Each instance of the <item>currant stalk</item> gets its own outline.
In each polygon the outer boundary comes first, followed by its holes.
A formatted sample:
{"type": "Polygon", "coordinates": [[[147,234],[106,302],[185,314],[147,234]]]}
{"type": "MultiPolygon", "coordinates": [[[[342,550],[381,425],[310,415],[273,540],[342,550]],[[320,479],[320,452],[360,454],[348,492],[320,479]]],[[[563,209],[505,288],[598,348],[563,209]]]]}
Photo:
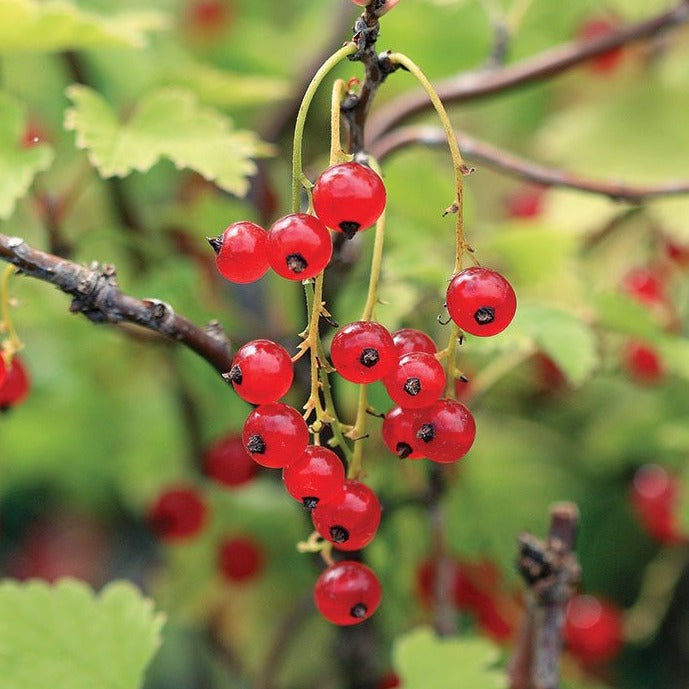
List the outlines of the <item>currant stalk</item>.
{"type": "Polygon", "coordinates": [[[11,316],[9,283],[12,276],[17,270],[16,266],[10,264],[4,270],[0,279],[0,324],[2,332],[7,333],[7,338],[2,345],[0,352],[8,369],[11,368],[12,360],[15,354],[23,349],[23,344],[18,335],[12,320],[11,316]]]}

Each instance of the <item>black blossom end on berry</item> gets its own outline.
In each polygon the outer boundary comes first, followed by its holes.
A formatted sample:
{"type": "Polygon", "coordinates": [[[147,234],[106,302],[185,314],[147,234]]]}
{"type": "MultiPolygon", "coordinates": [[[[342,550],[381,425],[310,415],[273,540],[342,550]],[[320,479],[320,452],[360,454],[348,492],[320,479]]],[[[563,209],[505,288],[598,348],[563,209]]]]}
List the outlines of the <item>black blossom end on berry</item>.
{"type": "Polygon", "coordinates": [[[470,381],[468,377],[466,375],[462,374],[459,376],[459,380],[463,383],[469,383],[470,381]]]}
{"type": "Polygon", "coordinates": [[[303,507],[310,513],[317,505],[320,499],[316,497],[303,497],[302,500],[303,507]]]}
{"type": "Polygon", "coordinates": [[[215,237],[208,237],[206,238],[208,242],[213,249],[217,256],[220,251],[222,247],[223,242],[222,241],[222,236],[215,237]]]}
{"type": "Polygon", "coordinates": [[[374,348],[365,348],[361,353],[359,360],[362,365],[368,368],[370,368],[377,364],[379,360],[379,352],[374,348]]]}
{"type": "Polygon", "coordinates": [[[423,424],[416,434],[416,437],[426,443],[431,442],[435,437],[435,429],[433,424],[423,424]]]}
{"type": "Polygon", "coordinates": [[[339,227],[342,232],[345,238],[349,240],[353,238],[361,227],[360,223],[355,222],[351,221],[343,221],[339,223],[339,227]]]}
{"type": "Polygon", "coordinates": [[[402,442],[398,442],[396,446],[396,452],[397,456],[401,459],[406,459],[412,452],[412,447],[408,443],[402,442]]]}
{"type": "Polygon", "coordinates": [[[478,325],[487,325],[491,323],[495,320],[495,310],[493,307],[483,306],[477,310],[474,314],[474,318],[478,325]]]}
{"type": "Polygon", "coordinates": [[[350,615],[357,619],[364,619],[366,616],[368,611],[368,607],[363,603],[356,603],[350,610],[350,615]]]}
{"type": "Polygon", "coordinates": [[[238,385],[241,385],[243,380],[243,376],[241,368],[239,364],[234,364],[228,373],[222,375],[227,380],[238,385]]]}
{"type": "Polygon", "coordinates": [[[409,377],[403,387],[404,391],[411,396],[415,396],[419,394],[422,388],[421,383],[418,377],[409,377]]]}
{"type": "Polygon", "coordinates": [[[297,274],[304,272],[308,268],[308,263],[304,257],[298,253],[293,254],[289,254],[286,258],[286,264],[289,270],[297,274]]]}
{"type": "Polygon", "coordinates": [[[339,525],[335,525],[329,528],[329,532],[333,542],[340,544],[345,543],[349,538],[349,534],[348,530],[344,527],[339,525]]]}
{"type": "Polygon", "coordinates": [[[250,436],[246,445],[247,451],[251,454],[265,454],[266,448],[266,444],[263,438],[260,435],[256,434],[250,436]]]}

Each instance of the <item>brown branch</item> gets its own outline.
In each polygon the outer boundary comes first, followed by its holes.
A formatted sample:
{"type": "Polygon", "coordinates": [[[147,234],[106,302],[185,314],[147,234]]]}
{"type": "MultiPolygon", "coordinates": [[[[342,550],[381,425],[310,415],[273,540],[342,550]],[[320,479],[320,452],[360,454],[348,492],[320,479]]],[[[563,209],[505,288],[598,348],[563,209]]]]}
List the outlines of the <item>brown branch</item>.
{"type": "Polygon", "coordinates": [[[580,579],[580,566],[573,551],[579,517],[578,508],[572,503],[559,503],[551,508],[551,524],[548,538],[545,542],[529,534],[522,534],[519,538],[519,555],[517,566],[528,587],[526,617],[521,628],[509,667],[509,689],[559,689],[559,661],[561,650],[565,608],[580,579]]]}
{"type": "MultiPolygon", "coordinates": [[[[631,24],[607,35],[584,41],[573,41],[499,69],[470,72],[440,81],[435,86],[442,101],[447,105],[460,103],[506,92],[517,87],[539,81],[562,73],[575,66],[618,47],[652,38],[689,21],[689,0],[683,0],[670,11],[641,22],[631,24]]],[[[368,123],[368,141],[375,141],[394,127],[413,115],[431,108],[424,90],[419,89],[393,99],[371,116],[368,123]]]]}
{"type": "Polygon", "coordinates": [[[0,259],[17,266],[23,274],[52,284],[73,297],[70,310],[76,313],[81,313],[94,323],[108,323],[112,324],[131,323],[155,332],[188,347],[207,361],[220,373],[228,371],[232,361],[230,340],[216,321],[201,329],[185,318],[175,313],[171,306],[157,299],[138,299],[121,292],[116,281],[114,266],[94,264],[88,268],[57,256],[30,247],[23,239],[0,234],[0,259]]]}
{"type": "MultiPolygon", "coordinates": [[[[480,140],[460,132],[456,132],[457,140],[464,156],[475,162],[483,163],[499,171],[526,181],[546,186],[570,188],[589,193],[606,196],[616,201],[639,204],[644,200],[664,196],[685,194],[689,193],[689,180],[672,181],[655,185],[637,185],[589,178],[557,168],[544,165],[518,156],[480,140]]],[[[395,152],[409,145],[446,146],[446,138],[443,130],[439,127],[427,126],[411,126],[396,129],[373,143],[371,153],[379,160],[383,160],[395,152]]]]}

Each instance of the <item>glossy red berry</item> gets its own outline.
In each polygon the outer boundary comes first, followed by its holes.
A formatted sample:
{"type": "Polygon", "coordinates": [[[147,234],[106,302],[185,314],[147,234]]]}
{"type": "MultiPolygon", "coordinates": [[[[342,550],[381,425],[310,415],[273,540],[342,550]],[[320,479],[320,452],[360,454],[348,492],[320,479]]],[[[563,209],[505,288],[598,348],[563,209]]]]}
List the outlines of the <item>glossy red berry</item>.
{"type": "Polygon", "coordinates": [[[417,439],[422,441],[421,448],[427,458],[440,463],[450,463],[462,458],[470,449],[475,439],[476,429],[474,418],[467,408],[457,401],[450,399],[442,399],[420,412],[415,426],[417,439]]]}
{"type": "Polygon", "coordinates": [[[332,450],[321,446],[310,445],[299,459],[283,469],[283,481],[289,494],[304,505],[308,509],[313,509],[317,505],[328,501],[340,499],[342,495],[345,478],[345,470],[342,461],[332,450]]]}
{"type": "Polygon", "coordinates": [[[253,404],[265,404],[277,401],[287,393],[292,384],[294,372],[290,355],[282,346],[270,340],[264,339],[259,339],[248,342],[239,349],[235,355],[230,371],[222,376],[227,380],[231,382],[238,395],[244,400],[253,404]]]}
{"type": "Polygon", "coordinates": [[[274,468],[282,468],[297,460],[304,452],[308,444],[309,436],[308,429],[302,415],[295,409],[285,404],[277,402],[259,406],[250,413],[243,427],[242,438],[246,450],[255,462],[263,466],[274,468]]]}
{"type": "Polygon", "coordinates": [[[625,274],[622,280],[622,287],[623,291],[635,300],[642,304],[652,307],[663,306],[667,304],[667,298],[665,290],[665,280],[658,270],[643,266],[634,268],[625,274]]]}
{"type": "MultiPolygon", "coordinates": [[[[578,38],[588,40],[599,38],[614,32],[618,28],[619,22],[606,18],[591,18],[584,23],[579,29],[577,33],[578,38]]],[[[594,57],[591,60],[591,67],[593,71],[601,74],[611,72],[618,66],[622,59],[623,55],[623,48],[619,46],[594,57]]]]}
{"type": "Polygon", "coordinates": [[[232,433],[217,440],[207,449],[203,456],[203,470],[205,475],[217,482],[229,487],[237,487],[245,484],[252,480],[257,471],[257,465],[248,454],[239,434],[232,433]]]}
{"type": "Polygon", "coordinates": [[[614,658],[622,648],[623,644],[622,613],[616,606],[590,595],[580,595],[573,598],[568,604],[566,609],[563,636],[566,647],[585,664],[598,664],[606,662],[614,658]]]}
{"type": "Polygon", "coordinates": [[[423,450],[423,442],[415,436],[420,423],[420,416],[418,410],[412,409],[406,409],[396,406],[386,413],[381,430],[383,439],[387,447],[401,459],[416,459],[425,457],[423,450]]]}
{"type": "Polygon", "coordinates": [[[369,321],[356,321],[341,328],[335,335],[331,344],[331,354],[332,362],[339,374],[347,380],[358,383],[369,383],[382,379],[393,367],[398,359],[392,337],[387,329],[378,323],[369,321]]]}
{"type": "Polygon", "coordinates": [[[434,355],[423,352],[416,352],[402,356],[399,360],[397,365],[383,380],[387,391],[392,400],[401,407],[408,408],[420,408],[429,406],[439,399],[443,392],[445,387],[446,378],[443,366],[434,355]]]}
{"type": "Polygon", "coordinates": [[[502,332],[512,320],[516,311],[516,296],[509,282],[498,272],[483,267],[475,266],[463,270],[453,277],[447,291],[447,306],[450,317],[465,332],[480,336],[491,336],[502,332]]]}
{"type": "Polygon", "coordinates": [[[634,340],[626,343],[623,352],[623,366],[635,381],[644,384],[653,384],[658,383],[664,378],[665,372],[664,366],[660,355],[657,350],[641,341],[634,340]]]}
{"type": "Polygon", "coordinates": [[[6,381],[8,377],[9,372],[4,358],[0,353],[0,388],[1,390],[6,381]]]}
{"type": "Polygon", "coordinates": [[[686,542],[687,538],[682,532],[678,521],[679,497],[679,483],[665,468],[654,464],[649,464],[638,469],[634,477],[631,498],[632,505],[642,526],[653,539],[661,543],[670,545],[686,542]]]}
{"type": "Polygon", "coordinates": [[[316,276],[328,265],[332,254],[332,240],[326,227],[319,219],[312,215],[299,213],[285,216],[274,223],[268,231],[267,255],[270,265],[277,274],[291,280],[305,280],[316,276]]]}
{"type": "Polygon", "coordinates": [[[260,573],[264,566],[264,555],[262,550],[251,538],[237,536],[224,539],[218,546],[218,560],[220,571],[226,580],[234,582],[244,582],[253,579],[260,573]]]}
{"type": "Polygon", "coordinates": [[[268,233],[261,227],[251,222],[241,221],[229,225],[219,237],[208,238],[208,241],[216,253],[215,260],[218,271],[228,280],[235,283],[248,283],[256,281],[267,272],[269,265],[266,249],[268,233]]]}
{"type": "Polygon", "coordinates": [[[317,505],[312,512],[312,517],[315,528],[322,537],[334,544],[336,548],[349,551],[361,549],[370,543],[374,537],[379,526],[381,515],[381,507],[377,497],[373,490],[361,482],[349,479],[343,484],[343,493],[339,499],[317,505]]]}
{"type": "Polygon", "coordinates": [[[355,162],[345,162],[331,167],[324,171],[316,182],[313,191],[313,203],[315,213],[325,225],[343,233],[346,238],[350,239],[360,230],[366,229],[375,223],[384,210],[386,202],[386,193],[384,185],[378,174],[369,167],[355,162]]]}
{"type": "Polygon", "coordinates": [[[382,590],[376,574],[364,564],[354,561],[340,561],[328,567],[317,579],[314,589],[314,598],[317,609],[326,620],[338,625],[351,625],[359,623],[372,616],[379,606],[382,596],[382,590]]]}
{"type": "Polygon", "coordinates": [[[410,328],[402,328],[391,334],[395,345],[397,355],[401,357],[406,354],[417,352],[425,352],[429,354],[434,354],[438,351],[436,345],[431,337],[421,330],[410,328]]]}
{"type": "Polygon", "coordinates": [[[184,540],[194,537],[202,530],[207,518],[207,506],[196,489],[184,486],[170,488],[161,493],[148,511],[147,522],[151,530],[163,540],[172,541],[184,540]]]}
{"type": "Polygon", "coordinates": [[[21,403],[28,395],[30,388],[30,377],[21,359],[16,354],[13,358],[9,368],[5,367],[4,360],[0,357],[1,365],[5,370],[4,382],[0,385],[0,411],[4,411],[21,403]]]}

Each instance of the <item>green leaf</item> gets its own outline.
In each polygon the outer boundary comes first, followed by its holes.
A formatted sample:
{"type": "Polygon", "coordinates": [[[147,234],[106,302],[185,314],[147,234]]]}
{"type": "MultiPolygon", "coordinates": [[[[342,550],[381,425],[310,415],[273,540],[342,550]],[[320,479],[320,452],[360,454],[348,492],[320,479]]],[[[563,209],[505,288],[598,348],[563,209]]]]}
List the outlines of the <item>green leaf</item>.
{"type": "Polygon", "coordinates": [[[504,332],[494,338],[472,339],[472,347],[485,350],[497,349],[502,352],[537,348],[552,358],[571,383],[578,385],[584,382],[593,372],[599,364],[596,336],[590,327],[581,320],[577,315],[556,307],[540,303],[519,303],[514,320],[504,332]]]}
{"type": "Polygon", "coordinates": [[[194,170],[226,191],[242,196],[246,194],[249,185],[248,177],[256,172],[255,157],[269,155],[271,148],[249,130],[234,130],[230,120],[214,109],[200,105],[193,93],[181,88],[163,88],[145,97],[139,102],[126,122],[120,122],[112,108],[98,93],[87,87],[75,85],[67,88],[67,95],[75,105],[66,111],[65,128],[76,131],[77,146],[88,151],[89,159],[103,177],[125,176],[135,170],[145,173],[162,157],[172,160],[178,169],[186,168],[194,170]]]}
{"type": "Polygon", "coordinates": [[[160,633],[163,623],[163,615],[153,613],[152,603],[142,597],[136,588],[125,582],[111,583],[97,596],[83,583],[72,580],[64,580],[53,587],[37,581],[21,584],[7,580],[0,585],[0,673],[3,689],[136,689],[142,686],[144,670],[160,644],[160,633]]]}
{"type": "Polygon", "coordinates": [[[497,647],[487,640],[475,638],[438,638],[429,627],[420,627],[399,638],[393,647],[393,661],[402,685],[406,689],[455,689],[459,687],[490,689],[502,689],[505,685],[504,673],[495,667],[499,653],[497,647]]]}
{"type": "Polygon", "coordinates": [[[99,47],[114,46],[143,47],[147,42],[147,32],[164,28],[167,24],[166,15],[154,11],[120,13],[115,15],[103,16],[81,10],[70,2],[58,0],[39,2],[35,0],[0,0],[0,55],[21,52],[41,53],[99,47]]]}
{"type": "Polygon", "coordinates": [[[26,194],[37,173],[50,167],[53,160],[53,151],[51,147],[43,144],[29,147],[22,146],[22,138],[26,127],[26,123],[22,106],[15,100],[6,94],[0,93],[0,219],[7,219],[14,210],[16,202],[26,194]]]}

